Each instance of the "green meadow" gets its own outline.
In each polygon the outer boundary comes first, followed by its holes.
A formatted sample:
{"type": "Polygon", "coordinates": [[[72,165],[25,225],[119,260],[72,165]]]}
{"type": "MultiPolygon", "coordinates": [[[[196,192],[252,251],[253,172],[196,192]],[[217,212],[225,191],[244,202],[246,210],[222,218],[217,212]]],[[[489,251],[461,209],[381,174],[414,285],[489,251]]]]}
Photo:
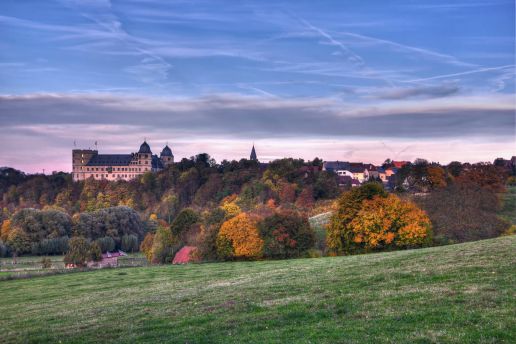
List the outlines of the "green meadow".
{"type": "Polygon", "coordinates": [[[169,342],[176,343],[514,343],[516,339],[516,235],[496,239],[432,248],[353,256],[254,262],[237,262],[109,269],[26,279],[0,281],[0,341],[4,343],[32,342],[37,343],[94,343],[98,342],[149,343],[169,342]]]}

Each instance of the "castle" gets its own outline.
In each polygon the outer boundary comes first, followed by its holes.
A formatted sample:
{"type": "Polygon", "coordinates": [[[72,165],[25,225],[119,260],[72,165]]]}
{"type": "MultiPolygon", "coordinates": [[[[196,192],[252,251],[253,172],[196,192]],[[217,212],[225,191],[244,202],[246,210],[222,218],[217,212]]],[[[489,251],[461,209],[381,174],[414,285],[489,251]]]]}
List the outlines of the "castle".
{"type": "Polygon", "coordinates": [[[167,166],[174,163],[174,157],[170,148],[166,145],[163,149],[159,157],[153,154],[148,143],[144,141],[141,145],[138,153],[124,154],[98,154],[98,150],[84,149],[76,149],[72,150],[72,163],[73,167],[72,171],[73,181],[85,180],[91,177],[100,180],[104,179],[112,181],[121,180],[129,180],[134,178],[149,171],[159,171],[163,169],[167,166]]]}

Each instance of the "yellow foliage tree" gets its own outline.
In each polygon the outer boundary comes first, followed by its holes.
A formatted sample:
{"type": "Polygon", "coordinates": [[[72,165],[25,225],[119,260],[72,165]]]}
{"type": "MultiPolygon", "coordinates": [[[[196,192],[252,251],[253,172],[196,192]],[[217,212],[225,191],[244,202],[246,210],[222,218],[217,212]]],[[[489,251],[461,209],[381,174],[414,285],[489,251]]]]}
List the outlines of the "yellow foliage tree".
{"type": "Polygon", "coordinates": [[[154,234],[152,233],[147,233],[147,234],[142,242],[140,246],[140,251],[143,252],[148,261],[151,262],[152,260],[152,249],[154,238],[154,234]]]}
{"type": "Polygon", "coordinates": [[[6,241],[11,230],[11,220],[4,220],[1,227],[0,235],[0,239],[5,242],[6,241]]]}
{"type": "Polygon", "coordinates": [[[228,203],[224,203],[221,207],[224,211],[226,215],[225,214],[225,219],[229,219],[234,217],[241,213],[242,212],[240,207],[236,204],[233,202],[226,202],[228,203]]]}
{"type": "Polygon", "coordinates": [[[260,237],[256,224],[257,221],[245,213],[242,213],[223,223],[217,237],[217,247],[218,251],[224,250],[226,254],[231,256],[226,258],[259,258],[262,256],[263,248],[263,241],[260,237]],[[227,250],[226,244],[231,244],[232,250],[227,250]]]}
{"type": "Polygon", "coordinates": [[[429,237],[431,232],[431,224],[429,219],[425,212],[417,207],[414,203],[402,200],[398,197],[392,194],[385,197],[377,196],[370,200],[364,200],[361,208],[350,224],[353,234],[353,242],[363,247],[367,250],[380,248],[397,247],[414,247],[423,245],[429,237]]]}

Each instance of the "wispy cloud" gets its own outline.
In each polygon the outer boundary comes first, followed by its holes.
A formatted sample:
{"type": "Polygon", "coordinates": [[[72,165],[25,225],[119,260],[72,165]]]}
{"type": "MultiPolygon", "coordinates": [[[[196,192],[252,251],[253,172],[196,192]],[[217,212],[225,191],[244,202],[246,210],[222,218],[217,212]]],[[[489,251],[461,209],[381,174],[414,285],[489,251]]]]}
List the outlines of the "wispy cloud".
{"type": "Polygon", "coordinates": [[[474,69],[472,70],[462,72],[446,74],[433,76],[431,77],[421,78],[410,80],[404,82],[418,82],[434,80],[439,79],[443,79],[461,76],[480,73],[495,71],[504,70],[512,70],[514,74],[515,65],[506,65],[504,66],[490,67],[474,69]]]}

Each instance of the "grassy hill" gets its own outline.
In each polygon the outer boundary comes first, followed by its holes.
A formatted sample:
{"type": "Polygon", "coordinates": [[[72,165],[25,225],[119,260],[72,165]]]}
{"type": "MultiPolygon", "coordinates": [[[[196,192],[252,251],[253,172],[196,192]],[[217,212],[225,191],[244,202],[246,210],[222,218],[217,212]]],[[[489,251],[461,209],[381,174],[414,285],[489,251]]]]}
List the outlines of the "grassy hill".
{"type": "Polygon", "coordinates": [[[275,261],[226,263],[117,269],[0,282],[0,325],[2,342],[98,342],[119,340],[123,342],[232,343],[252,342],[344,343],[493,343],[514,342],[516,338],[516,236],[477,242],[416,250],[345,257],[275,261]]]}

